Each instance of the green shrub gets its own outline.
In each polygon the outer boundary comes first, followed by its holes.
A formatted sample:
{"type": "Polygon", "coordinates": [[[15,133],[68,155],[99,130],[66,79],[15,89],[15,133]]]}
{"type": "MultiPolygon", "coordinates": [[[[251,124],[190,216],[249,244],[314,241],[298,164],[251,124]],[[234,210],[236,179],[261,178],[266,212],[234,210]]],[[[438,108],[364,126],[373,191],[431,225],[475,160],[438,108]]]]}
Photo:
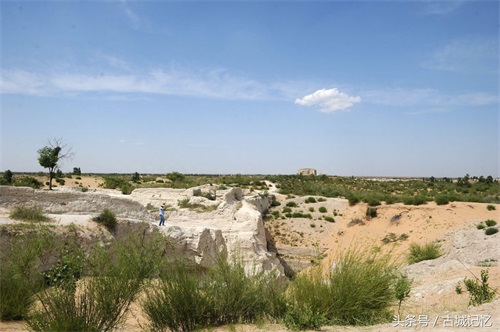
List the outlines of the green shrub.
{"type": "Polygon", "coordinates": [[[103,225],[105,227],[112,233],[115,229],[117,224],[117,220],[115,214],[110,210],[106,208],[97,216],[92,219],[93,221],[103,225]]]}
{"type": "Polygon", "coordinates": [[[318,331],[319,331],[326,322],[325,318],[323,313],[314,310],[308,305],[302,307],[289,305],[285,315],[283,321],[286,327],[291,330],[295,331],[308,330],[312,329],[318,331]]]}
{"type": "Polygon", "coordinates": [[[288,207],[296,207],[298,206],[296,202],[290,201],[291,202],[287,202],[286,205],[288,207]]]}
{"type": "Polygon", "coordinates": [[[318,211],[321,213],[327,213],[327,211],[326,207],[322,206],[320,207],[319,207],[318,211]]]}
{"type": "Polygon", "coordinates": [[[179,200],[178,203],[179,207],[182,208],[186,208],[194,211],[201,212],[208,212],[213,211],[217,209],[217,205],[206,205],[199,203],[190,203],[190,198],[185,198],[187,199],[179,200]]]}
{"type": "Polygon", "coordinates": [[[369,218],[373,218],[377,217],[377,210],[376,208],[368,207],[366,211],[366,217],[369,218]]]}
{"type": "Polygon", "coordinates": [[[190,268],[184,263],[177,262],[169,267],[169,273],[161,274],[162,278],[158,286],[148,291],[148,295],[142,303],[143,309],[150,322],[150,329],[157,331],[164,331],[168,329],[175,331],[187,331],[212,326],[239,323],[251,323],[266,316],[275,318],[282,317],[285,310],[284,287],[273,274],[259,273],[246,273],[242,263],[236,260],[229,262],[221,257],[219,257],[214,267],[210,268],[205,272],[190,268]]]}
{"type": "Polygon", "coordinates": [[[381,205],[381,203],[379,199],[374,197],[369,197],[366,199],[366,203],[370,206],[372,206],[372,207],[381,205]]]}
{"type": "Polygon", "coordinates": [[[325,216],[324,219],[327,221],[332,223],[336,221],[335,220],[334,218],[329,216],[325,216]]]}
{"type": "Polygon", "coordinates": [[[335,259],[336,264],[326,277],[319,266],[298,275],[289,288],[288,302],[293,308],[293,312],[304,313],[311,312],[313,315],[304,315],[315,317],[321,313],[326,323],[333,325],[367,325],[390,321],[392,317],[390,310],[395,297],[395,266],[391,261],[389,255],[380,255],[369,250],[351,249],[337,255],[339,256],[335,259]]]}
{"type": "Polygon", "coordinates": [[[45,285],[52,286],[74,285],[79,278],[82,276],[84,263],[84,254],[83,249],[75,245],[67,245],[62,251],[56,263],[52,265],[49,269],[43,273],[45,280],[45,285]]]}
{"type": "Polygon", "coordinates": [[[493,300],[496,293],[496,289],[492,289],[488,284],[488,270],[481,270],[481,277],[480,281],[476,276],[476,280],[464,278],[464,283],[469,294],[469,305],[476,306],[486,303],[490,302],[493,300]]]}
{"type": "Polygon", "coordinates": [[[401,305],[404,299],[409,297],[409,294],[411,290],[411,286],[413,282],[413,279],[409,279],[407,275],[405,274],[400,274],[397,279],[395,287],[395,291],[396,299],[399,301],[398,306],[398,317],[400,314],[401,305]]]}
{"type": "Polygon", "coordinates": [[[436,259],[442,255],[441,249],[439,245],[434,243],[428,243],[422,246],[413,242],[410,246],[410,252],[408,256],[408,260],[410,264],[417,263],[421,261],[428,260],[436,259]]]}
{"type": "Polygon", "coordinates": [[[315,211],[314,207],[309,207],[308,211],[312,213],[313,212],[315,211]]]}
{"type": "Polygon", "coordinates": [[[305,214],[301,212],[295,212],[291,214],[291,217],[294,218],[303,218],[312,219],[312,215],[308,213],[309,214],[305,214]]]}
{"type": "Polygon", "coordinates": [[[41,273],[43,262],[53,249],[57,247],[55,235],[46,229],[42,227],[41,230],[26,232],[13,237],[5,237],[0,255],[0,318],[2,321],[17,320],[23,320],[27,318],[32,307],[35,301],[35,295],[43,288],[43,277],[41,273]]]}
{"type": "Polygon", "coordinates": [[[281,203],[275,200],[273,200],[271,204],[271,207],[276,207],[281,205],[281,203]]]}
{"type": "Polygon", "coordinates": [[[313,197],[308,197],[305,201],[305,203],[315,203],[318,201],[313,197]]]}
{"type": "Polygon", "coordinates": [[[360,202],[360,198],[354,194],[352,193],[350,193],[346,198],[348,199],[350,207],[351,206],[353,206],[360,202]]]}
{"type": "Polygon", "coordinates": [[[496,221],[489,219],[485,221],[486,226],[489,227],[495,226],[497,223],[496,221]]]}
{"type": "Polygon", "coordinates": [[[485,234],[488,235],[492,235],[497,233],[498,232],[498,228],[493,227],[489,227],[485,230],[485,234]]]}
{"type": "Polygon", "coordinates": [[[24,177],[15,178],[13,184],[15,186],[17,186],[30,187],[35,189],[39,189],[43,186],[42,182],[38,181],[36,178],[28,176],[22,176],[24,177]]]}
{"type": "Polygon", "coordinates": [[[36,308],[27,321],[33,331],[110,331],[123,321],[131,303],[136,297],[146,279],[154,276],[154,272],[158,271],[161,260],[166,259],[162,254],[166,245],[165,240],[162,235],[157,232],[148,231],[149,225],[145,224],[140,231],[131,233],[122,238],[112,241],[110,245],[105,247],[97,244],[92,247],[91,253],[86,263],[89,277],[80,280],[77,292],[75,287],[69,287],[65,284],[44,289],[38,296],[41,306],[36,308]]]}
{"type": "Polygon", "coordinates": [[[14,208],[14,210],[10,213],[9,217],[13,219],[24,221],[37,221],[42,222],[51,221],[49,220],[51,219],[44,215],[43,211],[40,207],[36,207],[18,206],[14,208]]]}
{"type": "Polygon", "coordinates": [[[487,210],[489,211],[496,210],[496,207],[493,205],[487,205],[487,210]]]}
{"type": "Polygon", "coordinates": [[[487,227],[485,225],[481,223],[482,224],[479,224],[475,227],[479,230],[484,229],[487,227]]]}
{"type": "Polygon", "coordinates": [[[449,203],[449,197],[446,195],[439,195],[434,198],[436,199],[434,199],[437,205],[445,205],[449,203]]]}
{"type": "Polygon", "coordinates": [[[282,210],[283,213],[291,213],[292,211],[292,209],[288,207],[284,207],[282,210]]]}

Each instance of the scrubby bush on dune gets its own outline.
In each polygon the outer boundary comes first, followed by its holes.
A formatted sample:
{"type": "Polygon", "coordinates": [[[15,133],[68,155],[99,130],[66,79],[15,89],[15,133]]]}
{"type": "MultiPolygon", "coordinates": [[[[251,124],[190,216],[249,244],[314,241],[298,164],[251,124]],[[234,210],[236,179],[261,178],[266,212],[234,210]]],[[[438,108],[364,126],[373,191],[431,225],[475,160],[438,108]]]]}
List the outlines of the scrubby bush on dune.
{"type": "Polygon", "coordinates": [[[410,246],[410,252],[408,256],[408,260],[410,264],[417,263],[421,261],[428,260],[436,259],[442,255],[441,249],[439,245],[434,243],[429,243],[422,245],[417,244],[413,242],[410,246]]]}
{"type": "Polygon", "coordinates": [[[496,221],[489,219],[485,221],[486,226],[489,227],[495,226],[497,223],[496,221]]]}
{"type": "Polygon", "coordinates": [[[434,199],[437,205],[445,205],[449,203],[450,201],[449,196],[445,195],[439,195],[434,198],[436,199],[434,199]]]}
{"type": "Polygon", "coordinates": [[[498,228],[492,227],[488,227],[485,231],[485,235],[492,235],[497,233],[498,232],[498,228]]]}

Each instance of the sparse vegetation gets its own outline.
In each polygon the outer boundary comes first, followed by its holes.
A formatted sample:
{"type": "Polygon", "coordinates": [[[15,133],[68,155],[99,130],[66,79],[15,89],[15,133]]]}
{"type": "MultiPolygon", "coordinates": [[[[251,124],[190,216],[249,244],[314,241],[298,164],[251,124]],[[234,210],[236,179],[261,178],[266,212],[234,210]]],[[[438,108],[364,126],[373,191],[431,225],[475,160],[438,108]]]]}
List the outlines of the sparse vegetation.
{"type": "Polygon", "coordinates": [[[481,275],[480,279],[476,277],[473,279],[469,279],[465,278],[464,281],[465,287],[469,294],[469,305],[476,306],[486,303],[491,302],[496,294],[497,290],[490,287],[488,283],[489,276],[488,275],[488,270],[481,270],[481,275]]]}
{"type": "Polygon", "coordinates": [[[418,263],[422,261],[436,259],[442,255],[441,249],[439,244],[433,243],[427,243],[423,245],[416,244],[415,242],[410,245],[410,252],[408,256],[408,260],[410,264],[418,263]]]}
{"type": "Polygon", "coordinates": [[[398,275],[397,280],[395,286],[395,291],[396,299],[399,301],[398,306],[398,316],[400,315],[400,311],[402,302],[404,301],[404,299],[408,298],[411,290],[412,282],[413,284],[413,279],[411,279],[405,274],[402,274],[398,275]]]}
{"type": "Polygon", "coordinates": [[[115,229],[117,224],[117,220],[115,214],[110,210],[106,208],[97,216],[92,219],[93,221],[103,225],[107,229],[112,233],[115,229]]]}
{"type": "Polygon", "coordinates": [[[205,205],[198,203],[191,203],[188,197],[185,199],[177,201],[180,208],[185,208],[196,211],[201,212],[208,212],[213,211],[217,209],[217,205],[205,205]]]}
{"type": "Polygon", "coordinates": [[[16,206],[12,211],[9,216],[10,218],[23,221],[40,222],[46,222],[51,220],[46,216],[41,208],[36,206],[28,207],[30,206],[16,206]]]}

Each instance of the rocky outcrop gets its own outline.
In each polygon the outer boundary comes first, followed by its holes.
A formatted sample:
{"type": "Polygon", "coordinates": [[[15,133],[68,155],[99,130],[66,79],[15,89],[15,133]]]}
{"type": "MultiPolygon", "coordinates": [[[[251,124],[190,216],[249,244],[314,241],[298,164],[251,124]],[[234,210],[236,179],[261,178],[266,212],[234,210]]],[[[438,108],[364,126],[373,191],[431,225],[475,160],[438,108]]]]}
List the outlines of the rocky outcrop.
{"type": "Polygon", "coordinates": [[[69,189],[60,189],[51,191],[17,187],[0,186],[0,207],[9,208],[18,205],[36,205],[42,207],[47,213],[58,214],[84,215],[98,214],[105,208],[112,210],[117,216],[128,220],[147,221],[172,240],[174,250],[195,263],[205,267],[210,266],[218,256],[226,256],[230,259],[236,258],[245,264],[247,271],[275,271],[283,277],[284,270],[275,253],[268,252],[266,234],[262,220],[262,213],[268,209],[273,200],[273,196],[264,194],[245,197],[240,188],[231,188],[220,191],[209,185],[187,189],[153,188],[134,190],[131,195],[123,195],[114,191],[92,190],[85,192],[69,189]],[[156,226],[158,222],[158,209],[161,204],[166,205],[166,226],[156,226]]]}
{"type": "Polygon", "coordinates": [[[145,207],[138,202],[125,195],[117,194],[112,191],[107,192],[103,191],[93,191],[83,192],[80,190],[65,189],[51,190],[40,190],[24,187],[0,186],[0,207],[9,208],[18,205],[38,206],[48,213],[59,214],[97,214],[106,208],[114,212],[117,217],[137,219],[146,221],[149,217],[145,207]]]}

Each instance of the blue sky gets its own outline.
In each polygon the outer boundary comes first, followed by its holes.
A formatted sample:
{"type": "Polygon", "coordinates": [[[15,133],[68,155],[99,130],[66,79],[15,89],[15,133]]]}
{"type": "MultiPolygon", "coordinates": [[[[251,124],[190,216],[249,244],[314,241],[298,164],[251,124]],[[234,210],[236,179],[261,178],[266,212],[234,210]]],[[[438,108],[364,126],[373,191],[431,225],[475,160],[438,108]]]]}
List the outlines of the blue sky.
{"type": "Polygon", "coordinates": [[[83,172],[196,173],[227,174],[294,174],[298,168],[314,167],[322,174],[354,176],[428,176],[499,175],[499,4],[495,1],[421,1],[133,1],[83,2],[63,1],[1,1],[1,170],[41,171],[36,152],[54,138],[63,138],[75,155],[60,166],[65,173],[79,166],[83,172]]]}

